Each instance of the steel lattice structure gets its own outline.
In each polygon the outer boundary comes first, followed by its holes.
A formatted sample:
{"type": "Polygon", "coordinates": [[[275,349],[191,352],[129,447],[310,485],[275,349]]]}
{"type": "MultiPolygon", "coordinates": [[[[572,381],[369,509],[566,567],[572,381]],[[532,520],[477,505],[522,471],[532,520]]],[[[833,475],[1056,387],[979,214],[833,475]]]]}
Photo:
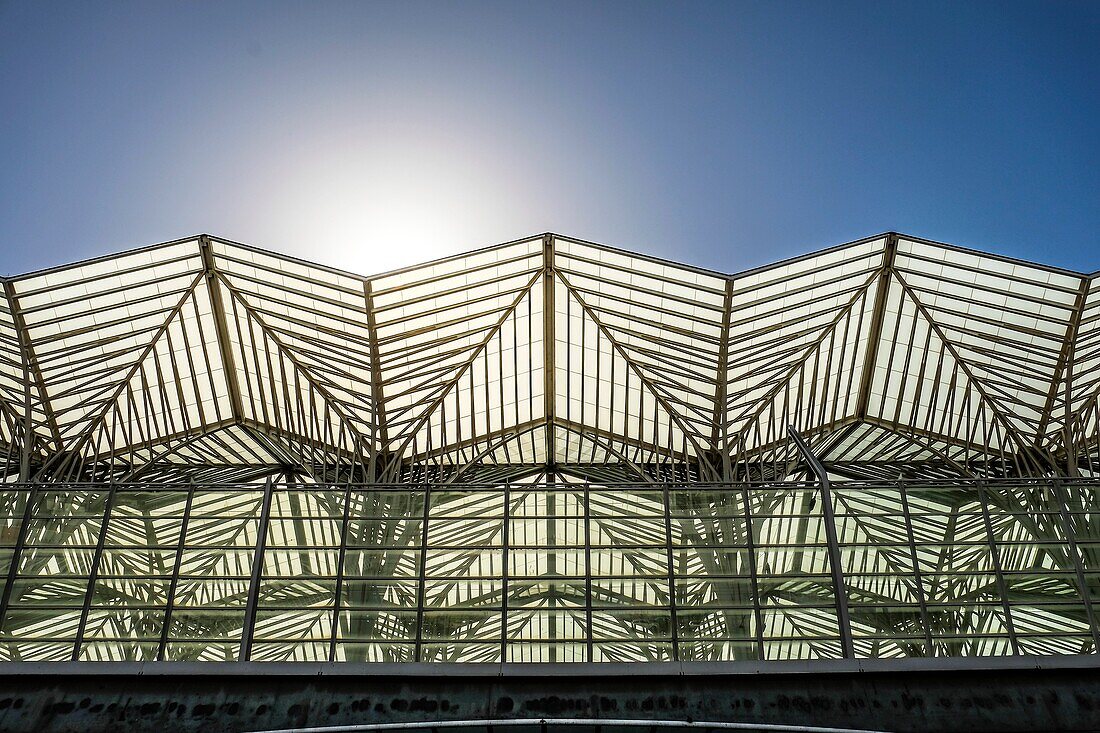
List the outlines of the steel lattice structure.
{"type": "Polygon", "coordinates": [[[0,510],[0,660],[683,661],[1095,653],[1100,637],[1092,602],[1100,592],[1099,447],[1100,278],[888,233],[735,275],[706,271],[550,233],[391,273],[365,278],[205,235],[5,280],[0,319],[0,444],[5,482],[0,510]]]}

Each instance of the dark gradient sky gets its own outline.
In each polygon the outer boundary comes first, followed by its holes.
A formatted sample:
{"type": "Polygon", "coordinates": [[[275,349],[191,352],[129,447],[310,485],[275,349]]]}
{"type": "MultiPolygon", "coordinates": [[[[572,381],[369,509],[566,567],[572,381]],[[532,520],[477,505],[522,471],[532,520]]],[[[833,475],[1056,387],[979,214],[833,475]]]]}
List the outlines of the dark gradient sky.
{"type": "Polygon", "coordinates": [[[548,229],[730,272],[889,229],[1082,270],[1100,269],[1100,43],[1100,2],[1002,3],[500,3],[45,3],[0,1],[0,272],[13,273],[205,231],[367,274],[548,229]]]}

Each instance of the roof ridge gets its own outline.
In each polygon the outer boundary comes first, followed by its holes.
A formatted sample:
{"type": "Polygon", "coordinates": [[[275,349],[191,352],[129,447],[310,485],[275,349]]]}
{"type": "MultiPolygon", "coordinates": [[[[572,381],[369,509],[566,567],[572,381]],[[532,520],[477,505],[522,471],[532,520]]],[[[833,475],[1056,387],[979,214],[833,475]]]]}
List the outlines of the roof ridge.
{"type": "Polygon", "coordinates": [[[894,236],[904,240],[943,248],[953,251],[1030,267],[1054,273],[1089,279],[1100,276],[1100,269],[1086,272],[889,230],[872,235],[812,250],[802,254],[731,272],[711,268],[583,239],[551,231],[543,232],[415,263],[399,268],[368,274],[355,272],[299,257],[295,255],[229,239],[207,233],[200,233],[153,244],[124,249],[120,251],[28,271],[0,276],[0,281],[18,281],[155,250],[192,241],[197,243],[204,237],[220,243],[242,248],[260,254],[293,262],[362,281],[375,280],[472,256],[497,249],[537,240],[548,235],[558,239],[656,263],[688,270],[723,279],[735,279],[763,272],[850,247],[894,236]]]}

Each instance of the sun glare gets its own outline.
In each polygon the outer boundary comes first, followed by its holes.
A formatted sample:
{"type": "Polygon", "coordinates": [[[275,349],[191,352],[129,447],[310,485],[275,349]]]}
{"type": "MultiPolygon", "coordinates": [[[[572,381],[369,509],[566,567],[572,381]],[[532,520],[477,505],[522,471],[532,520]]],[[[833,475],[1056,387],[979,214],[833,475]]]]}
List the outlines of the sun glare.
{"type": "Polygon", "coordinates": [[[279,233],[291,254],[367,276],[408,266],[493,243],[472,238],[470,232],[499,231],[505,214],[523,210],[527,199],[515,180],[516,172],[499,156],[477,155],[473,131],[445,135],[425,125],[409,124],[409,129],[386,129],[373,134],[326,135],[319,133],[295,146],[278,164],[281,174],[272,183],[269,215],[283,223],[279,233]]]}
{"type": "Polygon", "coordinates": [[[461,248],[448,233],[447,222],[429,207],[411,200],[394,199],[362,206],[357,209],[351,206],[333,212],[317,230],[317,253],[306,253],[307,257],[359,274],[375,274],[446,256],[461,248]]]}

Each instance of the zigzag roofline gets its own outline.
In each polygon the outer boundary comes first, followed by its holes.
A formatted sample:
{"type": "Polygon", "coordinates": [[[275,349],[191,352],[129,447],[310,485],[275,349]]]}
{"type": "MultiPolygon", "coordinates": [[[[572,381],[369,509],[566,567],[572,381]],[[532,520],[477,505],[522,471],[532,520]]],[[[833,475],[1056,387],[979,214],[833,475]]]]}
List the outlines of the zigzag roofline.
{"type": "Polygon", "coordinates": [[[14,282],[155,250],[192,241],[198,242],[203,236],[217,242],[329,272],[336,275],[365,282],[384,278],[536,240],[548,236],[614,253],[721,279],[735,279],[756,274],[855,246],[894,236],[910,241],[975,256],[985,257],[1009,264],[1020,265],[1067,276],[1092,279],[1100,275],[1100,269],[1089,272],[1080,271],[907,234],[891,230],[830,246],[739,271],[727,272],[554,232],[542,232],[495,244],[484,246],[386,271],[370,274],[358,273],[282,252],[205,233],[174,239],[20,273],[0,277],[0,282],[14,282]]]}

